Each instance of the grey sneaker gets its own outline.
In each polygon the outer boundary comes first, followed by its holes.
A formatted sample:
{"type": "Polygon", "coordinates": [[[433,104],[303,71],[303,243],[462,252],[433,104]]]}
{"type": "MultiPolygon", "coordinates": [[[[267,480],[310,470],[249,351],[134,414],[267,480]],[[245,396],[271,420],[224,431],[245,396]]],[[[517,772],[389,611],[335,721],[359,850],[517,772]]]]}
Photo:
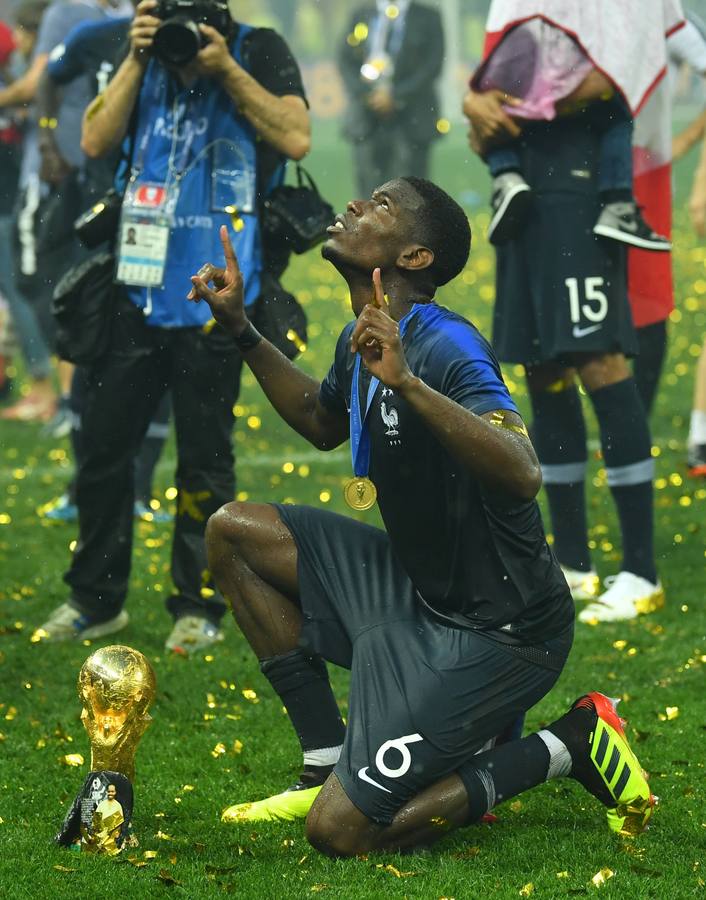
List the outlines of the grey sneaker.
{"type": "Polygon", "coordinates": [[[522,176],[516,172],[506,172],[495,177],[493,181],[493,191],[491,199],[492,215],[488,230],[488,240],[494,245],[500,245],[515,237],[525,223],[532,201],[532,192],[530,187],[522,176]]]}
{"type": "Polygon", "coordinates": [[[176,620],[172,631],[165,643],[165,649],[187,656],[224,640],[224,635],[213,623],[204,618],[193,615],[187,615],[176,620]]]}
{"type": "Polygon", "coordinates": [[[665,237],[654,232],[644,219],[640,208],[633,201],[609,203],[605,205],[593,230],[597,235],[623,242],[642,249],[666,252],[671,250],[671,242],[665,237]]]}
{"type": "Polygon", "coordinates": [[[116,617],[100,623],[94,623],[67,603],[56,608],[47,620],[33,633],[32,641],[61,642],[76,640],[94,639],[114,633],[124,628],[129,623],[129,617],[127,612],[123,610],[116,617]]]}

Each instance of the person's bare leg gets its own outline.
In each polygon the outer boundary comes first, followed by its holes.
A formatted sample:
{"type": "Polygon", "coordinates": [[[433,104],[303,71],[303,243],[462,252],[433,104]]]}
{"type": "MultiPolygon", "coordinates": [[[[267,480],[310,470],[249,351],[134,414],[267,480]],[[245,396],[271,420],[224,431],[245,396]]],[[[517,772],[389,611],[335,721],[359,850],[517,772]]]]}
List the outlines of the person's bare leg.
{"type": "Polygon", "coordinates": [[[231,503],[221,508],[208,522],[206,537],[209,567],[216,583],[231,607],[235,620],[258,658],[262,659],[287,653],[298,646],[302,617],[297,601],[298,592],[297,573],[297,549],[292,535],[282,522],[275,508],[268,505],[245,503],[231,503]]]}
{"type": "Polygon", "coordinates": [[[399,811],[391,825],[384,826],[374,823],[351,802],[334,773],[327,781],[307,817],[307,838],[316,849],[329,856],[351,856],[376,850],[402,850],[431,845],[454,828],[468,824],[469,810],[467,794],[461,778],[453,774],[432,785],[414,798],[399,811]]]}
{"type": "Polygon", "coordinates": [[[299,647],[302,619],[298,596],[297,549],[293,536],[273,506],[244,503],[232,503],[223,507],[209,519],[206,535],[209,566],[216,583],[231,607],[235,619],[259,660],[261,670],[285,706],[300,743],[303,754],[304,770],[299,783],[318,788],[329,774],[339,757],[345,734],[345,728],[330,685],[326,665],[321,656],[299,647]]]}
{"type": "Polygon", "coordinates": [[[693,408],[701,412],[706,416],[706,339],[705,339],[697,365],[695,377],[694,394],[693,408]]]}
{"type": "Polygon", "coordinates": [[[705,340],[700,354],[695,373],[694,393],[688,440],[689,474],[693,476],[706,476],[706,340],[705,340]]]}

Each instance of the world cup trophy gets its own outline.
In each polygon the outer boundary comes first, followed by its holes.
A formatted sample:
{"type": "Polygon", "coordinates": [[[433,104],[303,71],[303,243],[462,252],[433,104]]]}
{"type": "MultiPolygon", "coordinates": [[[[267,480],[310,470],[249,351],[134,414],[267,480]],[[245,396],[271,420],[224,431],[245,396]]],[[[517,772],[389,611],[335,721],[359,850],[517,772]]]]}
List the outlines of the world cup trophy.
{"type": "Polygon", "coordinates": [[[63,846],[78,846],[85,852],[116,854],[127,844],[136,844],[131,828],[136,751],[140,741],[151,720],[148,710],[156,692],[156,678],[151,665],[143,654],[127,646],[115,645],[100,649],[91,655],[83,665],[78,678],[78,694],[83,707],[81,717],[91,745],[91,770],[73,804],[56,839],[63,846]]]}

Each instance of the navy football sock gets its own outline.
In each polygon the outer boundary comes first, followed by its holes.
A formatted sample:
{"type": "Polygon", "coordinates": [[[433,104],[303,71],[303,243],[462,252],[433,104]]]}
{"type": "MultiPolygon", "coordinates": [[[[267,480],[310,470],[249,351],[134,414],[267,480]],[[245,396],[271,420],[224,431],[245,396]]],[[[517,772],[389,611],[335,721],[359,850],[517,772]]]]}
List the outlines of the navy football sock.
{"type": "MultiPolygon", "coordinates": [[[[288,653],[261,660],[260,667],[286,708],[306,758],[308,751],[338,748],[343,743],[345,728],[330,685],[326,665],[321,657],[311,655],[299,648],[288,653]]],[[[327,760],[322,757],[318,764],[326,764],[327,760]]]]}
{"type": "Polygon", "coordinates": [[[494,748],[475,755],[457,771],[466,789],[469,809],[468,824],[477,822],[496,805],[546,781],[549,774],[551,755],[545,742],[536,734],[494,748]]]}
{"type": "Polygon", "coordinates": [[[543,481],[549,503],[554,537],[554,551],[558,561],[567,567],[588,572],[591,566],[588,544],[584,483],[587,460],[585,424],[579,394],[573,382],[568,388],[562,383],[557,383],[556,387],[531,394],[533,413],[532,438],[542,469],[543,481]]]}
{"type": "Polygon", "coordinates": [[[653,500],[652,483],[654,464],[651,454],[651,440],[645,412],[633,378],[629,378],[598,390],[590,395],[600,427],[602,449],[608,481],[618,513],[623,541],[623,569],[646,579],[652,583],[657,583],[653,546],[653,500]]]}

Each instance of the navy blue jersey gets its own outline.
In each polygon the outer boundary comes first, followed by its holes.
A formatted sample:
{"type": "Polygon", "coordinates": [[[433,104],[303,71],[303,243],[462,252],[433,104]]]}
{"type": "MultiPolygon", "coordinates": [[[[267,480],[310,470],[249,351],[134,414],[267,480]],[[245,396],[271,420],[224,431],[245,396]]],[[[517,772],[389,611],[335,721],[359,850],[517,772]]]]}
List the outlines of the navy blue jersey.
{"type": "Polygon", "coordinates": [[[114,71],[127,51],[129,30],[132,19],[124,17],[84,21],[74,27],[65,40],[51,55],[47,68],[49,76],[56,84],[64,86],[84,76],[89,79],[88,89],[91,99],[104,90],[114,71]]]}
{"type": "MultiPolygon", "coordinates": [[[[462,624],[492,632],[507,626],[528,639],[544,639],[567,628],[573,618],[565,581],[546,541],[537,503],[497,497],[488,491],[448,453],[417,414],[394,391],[380,384],[375,393],[367,420],[371,441],[370,476],[377,488],[379,507],[394,550],[426,605],[462,624]]],[[[494,410],[516,411],[491,348],[473,325],[456,313],[432,303],[420,307],[410,321],[403,342],[409,369],[429,386],[479,416],[494,410]]],[[[338,340],[334,362],[321,387],[320,400],[331,411],[348,414],[355,356],[349,351],[353,321],[346,326],[338,340]]],[[[361,366],[360,403],[364,407],[371,376],[361,366]]]]}

